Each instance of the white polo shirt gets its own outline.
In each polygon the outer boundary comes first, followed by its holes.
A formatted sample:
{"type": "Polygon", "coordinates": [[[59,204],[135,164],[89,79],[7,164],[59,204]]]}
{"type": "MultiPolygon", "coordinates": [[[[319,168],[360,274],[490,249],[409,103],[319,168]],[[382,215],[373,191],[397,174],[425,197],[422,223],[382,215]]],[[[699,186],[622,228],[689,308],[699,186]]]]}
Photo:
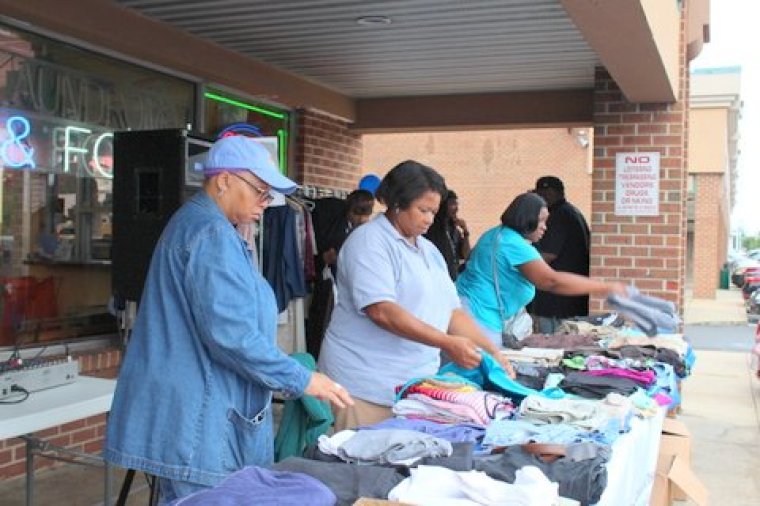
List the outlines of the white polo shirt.
{"type": "Polygon", "coordinates": [[[320,351],[319,369],[346,388],[354,397],[386,406],[392,405],[395,387],[414,377],[436,374],[440,364],[440,350],[399,336],[380,328],[367,317],[363,309],[372,304],[384,301],[395,302],[420,320],[444,332],[448,329],[453,310],[460,306],[455,286],[451,280],[444,260],[438,249],[426,238],[418,236],[416,247],[408,243],[382,213],[372,220],[351,233],[340,251],[338,261],[338,299],[320,351]]]}

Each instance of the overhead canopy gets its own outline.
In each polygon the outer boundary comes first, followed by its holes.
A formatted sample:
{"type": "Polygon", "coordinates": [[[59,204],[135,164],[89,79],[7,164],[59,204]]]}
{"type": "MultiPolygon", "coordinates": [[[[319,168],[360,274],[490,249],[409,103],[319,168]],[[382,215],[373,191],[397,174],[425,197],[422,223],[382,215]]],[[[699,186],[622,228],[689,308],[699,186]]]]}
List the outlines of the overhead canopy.
{"type": "MultiPolygon", "coordinates": [[[[679,2],[675,0],[483,0],[472,2],[437,0],[382,1],[330,0],[275,1],[265,0],[136,0],[59,2],[55,0],[0,0],[3,14],[144,61],[172,69],[281,105],[314,109],[349,120],[366,130],[444,128],[465,125],[489,127],[589,123],[592,110],[565,104],[570,96],[586,102],[594,83],[594,68],[600,65],[606,67],[631,102],[672,102],[677,95],[678,71],[679,2]],[[415,101],[416,111],[400,121],[401,112],[408,110],[410,97],[426,99],[415,101]],[[393,123],[382,119],[390,113],[397,116],[393,123]],[[546,106],[526,107],[526,103],[546,106]]],[[[706,34],[708,0],[689,1],[690,23],[703,29],[688,31],[690,48],[697,52],[706,34]]]]}

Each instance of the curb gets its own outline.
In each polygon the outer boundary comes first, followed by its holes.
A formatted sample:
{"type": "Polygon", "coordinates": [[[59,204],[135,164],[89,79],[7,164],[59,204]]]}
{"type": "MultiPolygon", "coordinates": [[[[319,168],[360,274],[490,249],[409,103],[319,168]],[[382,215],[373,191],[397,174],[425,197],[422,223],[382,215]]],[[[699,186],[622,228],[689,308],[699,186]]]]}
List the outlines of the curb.
{"type": "Polygon", "coordinates": [[[729,326],[748,325],[752,325],[757,322],[751,322],[747,320],[743,320],[741,321],[720,321],[698,322],[685,322],[683,326],[729,326]]]}

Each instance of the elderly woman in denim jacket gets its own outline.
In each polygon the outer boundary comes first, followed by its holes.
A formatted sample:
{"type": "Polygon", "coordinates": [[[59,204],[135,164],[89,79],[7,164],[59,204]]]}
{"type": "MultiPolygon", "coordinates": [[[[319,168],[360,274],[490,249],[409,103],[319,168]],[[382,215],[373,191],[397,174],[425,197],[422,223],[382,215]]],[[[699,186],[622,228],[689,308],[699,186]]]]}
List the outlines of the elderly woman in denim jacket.
{"type": "Polygon", "coordinates": [[[276,347],[277,310],[273,291],[261,275],[254,269],[249,251],[233,225],[259,220],[272,198],[271,189],[288,194],[296,185],[280,174],[265,148],[254,139],[235,135],[215,142],[208,155],[204,170],[206,178],[203,190],[186,202],[169,221],[155,248],[131,338],[121,368],[108,425],[104,456],[112,463],[158,476],[163,500],[167,502],[220,482],[229,474],[248,465],[269,466],[273,460],[271,393],[276,390],[291,398],[309,394],[343,407],[353,403],[345,388],[320,373],[311,373],[276,347]]]}

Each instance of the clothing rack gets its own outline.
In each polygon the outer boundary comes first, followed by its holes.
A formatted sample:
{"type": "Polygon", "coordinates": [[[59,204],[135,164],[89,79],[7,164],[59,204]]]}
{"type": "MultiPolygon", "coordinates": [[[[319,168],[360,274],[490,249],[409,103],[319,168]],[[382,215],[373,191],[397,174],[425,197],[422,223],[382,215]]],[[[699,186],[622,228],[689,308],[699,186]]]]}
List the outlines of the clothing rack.
{"type": "Polygon", "coordinates": [[[345,199],[350,192],[348,190],[324,187],[313,185],[299,185],[294,193],[297,196],[313,199],[325,197],[333,197],[345,199]]]}

